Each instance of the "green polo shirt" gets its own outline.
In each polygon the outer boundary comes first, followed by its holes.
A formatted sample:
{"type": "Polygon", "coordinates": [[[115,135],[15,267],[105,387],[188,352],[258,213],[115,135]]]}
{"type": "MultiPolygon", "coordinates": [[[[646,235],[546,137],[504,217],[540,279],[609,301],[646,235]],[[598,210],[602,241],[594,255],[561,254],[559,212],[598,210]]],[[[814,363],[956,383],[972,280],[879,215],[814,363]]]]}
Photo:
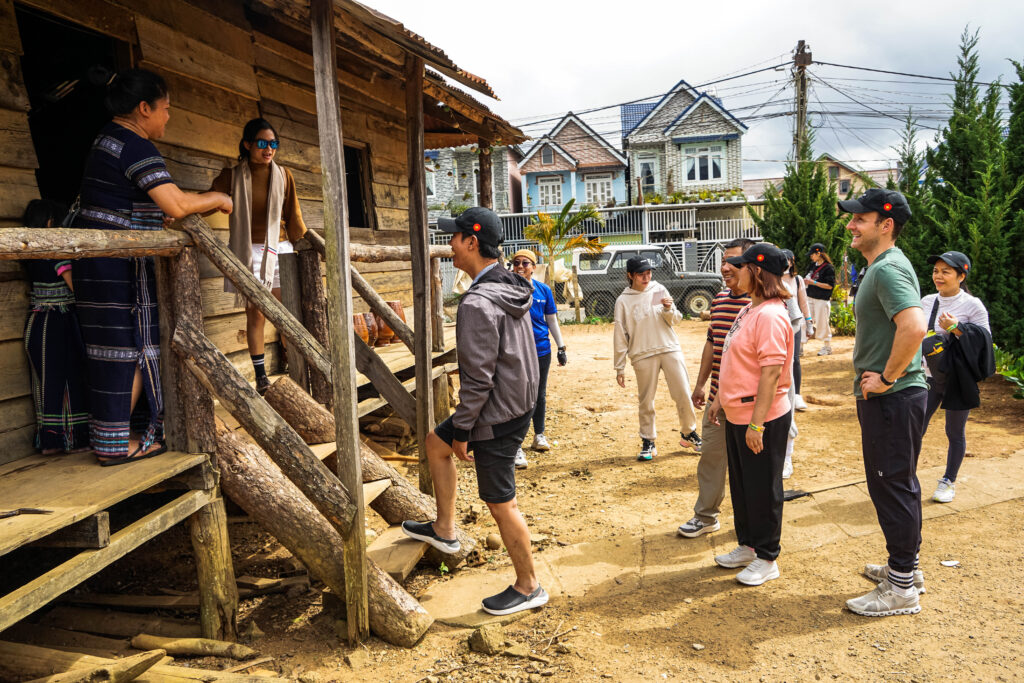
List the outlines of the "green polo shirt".
{"type": "MultiPolygon", "coordinates": [[[[853,361],[855,372],[854,392],[857,399],[861,398],[860,379],[864,371],[880,372],[884,370],[890,354],[897,326],[892,319],[900,312],[911,307],[920,307],[920,291],[918,281],[910,262],[899,248],[893,247],[879,255],[866,271],[855,298],[856,331],[853,361]]],[[[895,384],[885,394],[870,394],[869,398],[885,395],[913,387],[927,387],[922,365],[921,352],[919,348],[902,376],[895,380],[895,384]]]]}

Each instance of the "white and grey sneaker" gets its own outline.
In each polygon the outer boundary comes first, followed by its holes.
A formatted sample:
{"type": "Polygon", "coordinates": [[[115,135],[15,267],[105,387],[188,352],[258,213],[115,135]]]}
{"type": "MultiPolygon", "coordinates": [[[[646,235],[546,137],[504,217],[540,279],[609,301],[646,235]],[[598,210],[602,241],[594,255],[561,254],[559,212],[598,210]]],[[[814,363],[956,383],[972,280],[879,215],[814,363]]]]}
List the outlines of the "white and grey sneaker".
{"type": "Polygon", "coordinates": [[[425,542],[444,553],[451,554],[457,553],[461,549],[461,545],[458,539],[445,539],[441,537],[434,531],[432,522],[418,522],[406,520],[401,523],[402,530],[408,537],[425,542]]]}
{"type": "MultiPolygon", "coordinates": [[[[863,575],[876,583],[887,580],[888,574],[888,566],[884,564],[866,564],[863,571],[863,575]]],[[[913,584],[919,594],[925,593],[926,589],[924,584],[923,571],[919,569],[915,569],[913,573],[913,584]]]]}
{"type": "Polygon", "coordinates": [[[695,538],[705,534],[714,532],[720,530],[720,523],[717,519],[709,523],[704,522],[700,518],[695,516],[685,523],[679,526],[677,531],[678,535],[688,538],[695,538]]]}
{"type": "Polygon", "coordinates": [[[785,456],[783,471],[782,472],[782,479],[789,479],[792,475],[793,471],[793,467],[792,458],[790,454],[785,456]]]}
{"type": "Polygon", "coordinates": [[[806,403],[800,394],[795,394],[794,401],[794,407],[796,411],[801,412],[805,412],[808,408],[806,403]]]}
{"type": "Polygon", "coordinates": [[[942,503],[949,503],[953,501],[955,494],[955,483],[945,478],[938,479],[938,484],[932,498],[935,502],[942,503]]]}
{"type": "Polygon", "coordinates": [[[483,609],[490,614],[497,615],[506,615],[542,606],[548,602],[549,596],[540,586],[529,595],[524,595],[512,586],[508,586],[504,591],[496,595],[486,598],[482,602],[483,609]]]}
{"type": "Polygon", "coordinates": [[[718,555],[714,558],[716,563],[720,566],[726,568],[736,568],[745,567],[755,560],[756,556],[754,550],[747,546],[739,545],[727,554],[718,555]]]}
{"type": "Polygon", "coordinates": [[[832,355],[832,351],[831,347],[826,345],[816,354],[819,356],[823,356],[832,355]]]}
{"type": "Polygon", "coordinates": [[[760,558],[756,558],[740,572],[736,575],[736,580],[740,583],[751,586],[756,586],[761,585],[767,581],[779,578],[780,574],[777,562],[760,558]]]}
{"type": "Polygon", "coordinates": [[[536,434],[533,440],[531,448],[533,450],[542,452],[550,450],[550,445],[544,434],[536,434]]]}
{"type": "Polygon", "coordinates": [[[526,458],[525,454],[522,448],[519,448],[515,456],[514,465],[516,469],[526,469],[528,466],[528,462],[526,458]]]}
{"type": "Polygon", "coordinates": [[[846,602],[847,609],[856,614],[873,617],[915,614],[921,611],[919,595],[915,590],[909,597],[897,593],[887,579],[880,582],[875,589],[861,597],[851,599],[846,602]]]}

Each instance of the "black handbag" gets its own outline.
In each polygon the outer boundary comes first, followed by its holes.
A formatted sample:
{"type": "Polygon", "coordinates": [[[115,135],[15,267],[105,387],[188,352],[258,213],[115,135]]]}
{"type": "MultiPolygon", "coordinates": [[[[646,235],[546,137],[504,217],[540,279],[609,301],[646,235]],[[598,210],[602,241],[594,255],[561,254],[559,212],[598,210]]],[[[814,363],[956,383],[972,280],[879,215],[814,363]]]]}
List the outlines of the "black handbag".
{"type": "Polygon", "coordinates": [[[927,330],[927,335],[922,342],[922,354],[930,372],[934,383],[939,384],[944,384],[946,376],[946,354],[948,346],[948,339],[934,332],[934,327],[938,312],[939,300],[937,295],[931,312],[927,330]]]}
{"type": "Polygon", "coordinates": [[[75,199],[67,214],[65,216],[61,223],[61,227],[67,228],[71,228],[81,210],[80,203],[80,195],[75,197],[75,199]]]}

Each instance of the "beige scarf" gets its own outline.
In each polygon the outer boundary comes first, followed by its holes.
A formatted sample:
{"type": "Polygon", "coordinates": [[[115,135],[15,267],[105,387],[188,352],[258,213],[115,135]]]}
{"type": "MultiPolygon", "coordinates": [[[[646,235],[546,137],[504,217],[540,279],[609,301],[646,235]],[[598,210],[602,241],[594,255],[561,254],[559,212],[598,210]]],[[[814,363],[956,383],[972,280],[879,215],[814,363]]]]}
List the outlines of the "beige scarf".
{"type": "MultiPolygon", "coordinates": [[[[247,159],[241,161],[232,171],[232,194],[234,209],[229,218],[229,246],[231,251],[252,271],[252,235],[251,231],[252,173],[247,159]]],[[[267,204],[267,226],[264,250],[258,278],[267,289],[272,288],[277,265],[277,253],[286,181],[284,170],[271,160],[267,204]]],[[[246,299],[226,277],[223,291],[236,293],[235,306],[242,307],[247,305],[246,299]]]]}

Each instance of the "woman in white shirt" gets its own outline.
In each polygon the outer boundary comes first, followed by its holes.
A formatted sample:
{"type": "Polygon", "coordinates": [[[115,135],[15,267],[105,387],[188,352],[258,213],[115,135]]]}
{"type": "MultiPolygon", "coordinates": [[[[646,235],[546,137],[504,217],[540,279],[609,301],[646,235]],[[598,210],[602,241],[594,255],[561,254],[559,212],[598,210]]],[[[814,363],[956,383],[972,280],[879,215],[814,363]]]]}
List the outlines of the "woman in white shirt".
{"type": "MultiPolygon", "coordinates": [[[[959,337],[963,332],[958,328],[960,324],[971,323],[991,332],[988,313],[982,302],[968,292],[964,282],[971,266],[968,256],[956,251],[948,251],[939,256],[933,255],[926,260],[933,265],[932,278],[938,292],[922,297],[922,307],[930,322],[929,335],[936,334],[946,337],[953,335],[959,337]]],[[[955,481],[966,452],[966,425],[970,410],[946,410],[945,429],[948,441],[946,470],[933,495],[933,500],[940,503],[952,502],[955,494],[955,481]]],[[[942,402],[945,392],[945,385],[939,378],[933,377],[926,363],[925,370],[928,379],[929,389],[925,427],[942,402]]]]}

